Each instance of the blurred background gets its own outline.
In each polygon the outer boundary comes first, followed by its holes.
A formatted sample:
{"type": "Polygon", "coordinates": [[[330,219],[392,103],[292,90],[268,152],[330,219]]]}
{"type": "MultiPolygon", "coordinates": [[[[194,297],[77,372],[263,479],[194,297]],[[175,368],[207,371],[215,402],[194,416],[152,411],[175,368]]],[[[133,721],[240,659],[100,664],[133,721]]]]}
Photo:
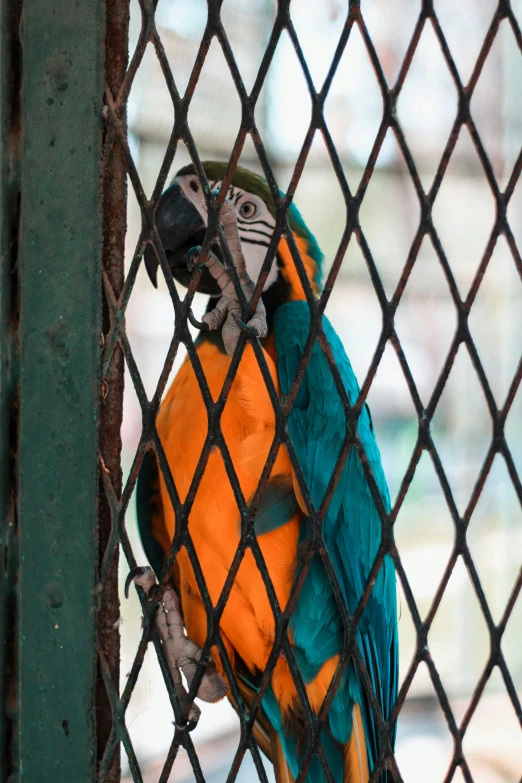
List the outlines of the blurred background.
{"type": "MultiPolygon", "coordinates": [[[[434,207],[433,218],[462,296],[466,297],[495,220],[495,204],[467,129],[462,130],[434,207]]],[[[444,274],[429,240],[424,241],[396,314],[397,330],[424,405],[430,400],[456,328],[456,316],[444,274]]],[[[465,347],[461,347],[433,420],[432,433],[460,513],[464,513],[493,434],[484,396],[465,347]]],[[[503,459],[497,455],[469,524],[468,541],[494,620],[499,622],[522,563],[522,513],[503,459]]],[[[457,95],[431,25],[427,22],[398,102],[398,115],[426,191],[430,187],[456,114],[457,95]]],[[[458,722],[462,719],[490,652],[487,627],[464,564],[457,561],[429,636],[429,646],[458,722]]],[[[470,315],[470,327],[497,403],[502,408],[522,352],[522,284],[506,241],[499,239],[470,315]]],[[[419,204],[392,132],[387,133],[360,213],[361,223],[389,298],[393,294],[419,222],[419,204]]],[[[453,524],[429,455],[424,453],[396,523],[396,540],[422,617],[427,614],[453,547],[453,524]]],[[[502,22],[472,99],[471,109],[501,189],[505,188],[522,145],[522,56],[508,22],[502,22]]],[[[380,92],[358,29],[354,27],[326,103],[325,115],[351,188],[356,190],[381,121],[382,107],[380,92]]],[[[285,32],[279,44],[258,103],[257,122],[281,190],[287,186],[310,120],[310,100],[296,55],[285,32]]],[[[464,750],[476,783],[518,783],[522,775],[522,732],[499,671],[495,668],[465,736],[464,750]]],[[[452,751],[452,741],[425,665],[418,669],[399,720],[397,757],[404,781],[430,783],[444,780],[452,751]]],[[[364,260],[355,241],[349,245],[327,312],[346,348],[360,382],[364,380],[380,334],[382,316],[364,260]]],[[[393,348],[388,345],[368,397],[392,498],[396,495],[416,442],[417,425],[413,404],[393,348]]],[[[129,110],[131,149],[147,194],[152,192],[172,129],[173,109],[159,65],[150,44],[131,91],[129,110]]],[[[228,161],[240,122],[240,103],[218,42],[213,42],[189,111],[189,123],[201,157],[228,161]]],[[[127,713],[127,724],[146,781],[157,781],[173,735],[172,714],[153,650],[149,650],[127,713]]],[[[155,291],[141,269],[127,312],[127,332],[149,397],[156,387],[173,331],[173,309],[164,283],[155,291]]],[[[294,199],[331,264],[344,228],[345,205],[322,139],[317,134],[294,199]]],[[[317,89],[323,82],[346,17],[346,0],[292,0],[292,17],[317,89]]],[[[155,18],[180,93],[187,85],[206,21],[206,0],[160,0],[155,18]]],[[[275,0],[224,0],[222,18],[247,89],[252,87],[275,17],[275,0]]],[[[420,0],[362,0],[363,13],[390,86],[395,82],[420,9],[420,0]]],[[[436,0],[435,7],[463,82],[467,84],[497,4],[492,0],[436,0]]],[[[224,782],[239,740],[238,720],[228,703],[202,705],[203,715],[194,737],[207,782],[224,782]]],[[[522,698],[522,601],[519,597],[503,638],[503,652],[522,698]]],[[[135,595],[122,603],[122,682],[131,666],[140,632],[140,611],[135,595]]],[[[141,435],[141,414],[131,381],[127,378],[123,430],[124,467],[127,472],[141,435]]],[[[522,474],[522,392],[520,388],[507,421],[506,436],[518,469],[522,474]]],[[[415,650],[415,632],[406,602],[402,595],[399,627],[401,681],[415,650]]],[[[511,227],[522,252],[522,185],[519,181],[508,210],[511,227]]],[[[130,186],[127,255],[131,260],[142,220],[130,186]]],[[[186,753],[180,749],[170,780],[184,783],[194,779],[186,753]]],[[[146,562],[138,541],[132,501],[126,521],[139,562],[146,562]]],[[[248,139],[240,163],[261,171],[252,142],[248,139]]],[[[257,779],[251,758],[246,757],[237,779],[243,783],[257,779]]],[[[140,28],[138,2],[132,5],[131,52],[140,28]]],[[[171,174],[189,161],[185,147],[179,146],[171,174]]],[[[522,0],[511,2],[522,26],[522,0]]],[[[197,315],[205,305],[204,298],[195,305],[197,315]]]]}

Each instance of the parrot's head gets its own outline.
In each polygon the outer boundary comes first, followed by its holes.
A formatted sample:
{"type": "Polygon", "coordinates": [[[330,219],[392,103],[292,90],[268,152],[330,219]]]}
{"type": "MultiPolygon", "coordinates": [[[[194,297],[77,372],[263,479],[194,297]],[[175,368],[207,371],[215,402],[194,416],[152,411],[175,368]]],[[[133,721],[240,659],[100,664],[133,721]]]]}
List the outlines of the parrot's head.
{"type": "MultiPolygon", "coordinates": [[[[161,198],[156,214],[156,226],[174,279],[187,287],[192,273],[187,264],[187,253],[204,241],[208,219],[206,201],[193,164],[181,169],[161,198]]],[[[267,182],[261,176],[238,166],[235,171],[227,197],[234,205],[242,248],[248,273],[255,283],[258,279],[275,226],[275,205],[267,182]]],[[[263,297],[268,310],[273,310],[285,301],[305,298],[288,243],[284,234],[278,244],[276,256],[264,286],[263,297]]],[[[322,255],[313,236],[306,227],[296,207],[292,204],[288,212],[289,224],[314,292],[318,293],[320,289],[322,255]]],[[[227,168],[226,163],[204,162],[203,167],[211,189],[219,189],[227,168]]],[[[220,296],[220,289],[208,270],[204,269],[197,290],[212,296],[220,296]]],[[[148,246],[145,255],[145,263],[150,278],[156,286],[158,262],[152,246],[148,246]]],[[[222,259],[220,247],[212,246],[216,255],[222,259]]]]}

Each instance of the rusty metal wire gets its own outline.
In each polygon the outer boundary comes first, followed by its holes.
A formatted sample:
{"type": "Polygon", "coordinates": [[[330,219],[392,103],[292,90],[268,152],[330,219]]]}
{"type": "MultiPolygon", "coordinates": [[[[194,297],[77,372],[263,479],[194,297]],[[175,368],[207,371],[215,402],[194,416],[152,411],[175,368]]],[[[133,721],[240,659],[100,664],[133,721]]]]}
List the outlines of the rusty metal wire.
{"type": "MultiPolygon", "coordinates": [[[[505,423],[522,378],[521,360],[503,407],[498,409],[467,323],[469,315],[499,236],[505,236],[521,279],[522,259],[507,219],[507,208],[522,169],[521,151],[504,192],[500,188],[470,110],[470,101],[501,22],[506,19],[522,53],[522,34],[508,0],[500,0],[468,84],[463,85],[431,0],[424,1],[396,83],[389,87],[365,21],[360,0],[351,0],[344,27],[323,86],[316,91],[292,21],[290,0],[280,0],[270,39],[250,94],[245,88],[220,17],[221,0],[208,0],[208,19],[185,95],[178,92],[155,22],[156,1],[140,0],[142,24],[137,45],[117,93],[106,84],[106,124],[119,151],[141,209],[142,230],[122,289],[116,288],[108,270],[102,279],[110,320],[104,344],[103,379],[110,377],[121,349],[142,410],[143,424],[140,442],[122,493],[100,454],[103,486],[110,507],[111,529],[98,576],[102,590],[121,545],[130,568],[137,566],[126,528],[125,515],[145,453],[154,450],[175,512],[176,530],[159,588],[161,595],[180,549],[185,548],[193,567],[208,621],[208,634],[202,657],[207,660],[212,646],[217,645],[239,714],[242,735],[227,781],[234,781],[246,751],[250,750],[261,782],[268,780],[251,729],[280,652],[286,657],[302,703],[309,731],[308,749],[296,783],[302,783],[315,753],[329,782],[334,780],[319,744],[320,729],[349,660],[354,659],[376,720],[382,751],[370,780],[375,783],[386,767],[394,780],[402,781],[389,738],[420,663],[425,662],[454,743],[454,752],[445,780],[450,782],[459,766],[466,783],[473,779],[462,748],[465,733],[494,667],[498,666],[518,719],[522,726],[522,707],[501,649],[501,639],[522,586],[522,570],[499,623],[495,624],[466,539],[467,526],[497,453],[502,455],[521,505],[522,485],[504,434],[505,423]],[[181,300],[176,288],[153,220],[179,141],[186,145],[209,205],[209,226],[203,248],[204,254],[220,229],[218,215],[248,133],[252,139],[276,206],[276,226],[252,300],[247,303],[236,278],[235,282],[244,320],[253,312],[284,231],[311,311],[310,333],[291,391],[284,403],[279,400],[258,341],[242,334],[219,397],[213,400],[190,333],[187,319],[195,286],[181,300]],[[496,220],[467,298],[462,299],[432,218],[432,209],[462,127],[467,127],[496,204],[496,220]],[[430,238],[447,281],[458,319],[457,329],[433,394],[424,407],[394,326],[394,317],[425,236],[430,238]],[[466,345],[488,406],[492,424],[491,443],[466,510],[460,515],[429,428],[461,343],[466,345]],[[418,418],[417,441],[393,508],[386,513],[357,432],[358,419],[388,341],[394,347],[418,418]],[[463,720],[457,721],[429,650],[427,636],[458,557],[463,557],[490,635],[490,655],[463,720]],[[427,616],[422,619],[395,544],[393,528],[423,451],[430,455],[454,524],[454,548],[427,616]],[[358,453],[381,519],[382,533],[380,547],[356,611],[349,616],[322,539],[321,524],[351,448],[358,453]],[[396,112],[397,102],[426,24],[431,24],[458,95],[458,110],[431,187],[425,192],[396,112]],[[403,680],[388,724],[383,720],[356,642],[356,629],[386,553],[391,554],[417,635],[416,653],[403,680]],[[360,245],[382,312],[382,332],[357,402],[351,406],[322,328],[322,317],[350,241],[360,245]],[[389,301],[358,217],[385,135],[391,129],[401,151],[420,206],[420,220],[395,291],[389,301]],[[321,507],[315,509],[285,426],[316,341],[321,345],[345,411],[347,426],[345,441],[321,507]],[[358,189],[352,193],[324,117],[324,104],[354,26],[359,29],[384,102],[381,123],[358,189]],[[343,235],[321,296],[316,300],[286,218],[316,132],[322,136],[343,195],[347,217],[343,235]],[[339,664],[320,714],[313,714],[287,634],[290,617],[314,554],[319,553],[332,584],[344,629],[344,644],[339,664]],[[287,448],[311,520],[311,544],[300,560],[288,606],[281,611],[252,523],[281,443],[287,448]],[[311,120],[286,195],[281,195],[253,114],[280,38],[286,30],[304,74],[312,104],[311,120]],[[254,703],[249,710],[240,695],[218,625],[246,550],[250,549],[264,581],[275,620],[275,642],[254,703]],[[247,342],[251,341],[275,412],[276,432],[259,485],[250,506],[243,496],[219,422],[243,352],[247,342]],[[242,120],[220,193],[211,194],[186,117],[206,56],[214,38],[221,47],[241,103],[242,120]],[[210,454],[215,445],[221,453],[241,519],[241,539],[218,603],[212,606],[187,521],[210,454]],[[181,501],[156,429],[156,414],[180,345],[186,347],[208,414],[208,432],[187,498],[181,501]],[[153,399],[148,400],[125,329],[125,313],[146,246],[152,243],[166,279],[175,312],[175,331],[153,399]],[[153,44],[174,107],[175,119],[168,147],[151,198],[147,199],[129,149],[125,121],[126,103],[148,43],[153,44]]],[[[99,649],[100,666],[112,712],[112,729],[99,765],[99,782],[109,780],[112,760],[120,742],[125,746],[133,780],[143,780],[125,722],[125,713],[150,640],[154,643],[177,725],[182,727],[188,717],[176,699],[169,672],[154,632],[153,605],[140,593],[144,617],[142,633],[126,686],[120,695],[107,662],[107,650],[99,649]]],[[[167,782],[180,745],[187,751],[198,783],[204,778],[190,734],[176,729],[159,781],[167,782]]],[[[189,696],[193,698],[201,678],[196,676],[189,696]]]]}

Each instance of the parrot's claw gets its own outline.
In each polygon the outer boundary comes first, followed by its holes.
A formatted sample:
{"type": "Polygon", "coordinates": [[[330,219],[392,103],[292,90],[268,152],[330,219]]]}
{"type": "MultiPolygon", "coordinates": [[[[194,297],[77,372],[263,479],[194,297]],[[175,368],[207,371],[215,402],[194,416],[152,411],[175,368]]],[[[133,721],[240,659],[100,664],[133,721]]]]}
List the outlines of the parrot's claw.
{"type": "Polygon", "coordinates": [[[187,253],[185,260],[186,265],[189,271],[192,271],[196,269],[203,269],[210,261],[219,263],[219,260],[214,252],[211,248],[208,251],[206,259],[201,262],[199,261],[201,254],[201,245],[198,245],[191,248],[187,253]]]}
{"type": "Polygon", "coordinates": [[[257,329],[245,323],[232,312],[232,317],[239,328],[247,334],[255,338],[260,337],[257,329]]]}
{"type": "Polygon", "coordinates": [[[202,331],[208,331],[210,328],[207,323],[198,321],[193,314],[191,309],[189,307],[188,312],[188,318],[190,322],[194,327],[199,329],[202,331]]]}
{"type": "Polygon", "coordinates": [[[124,595],[127,600],[129,596],[129,590],[131,582],[135,580],[136,577],[140,577],[144,575],[149,567],[147,566],[137,566],[131,570],[127,576],[125,583],[124,590],[124,595]]]}
{"type": "Polygon", "coordinates": [[[182,733],[189,733],[194,730],[197,726],[199,721],[199,717],[198,719],[193,719],[188,721],[185,724],[181,725],[173,721],[172,724],[177,732],[182,733]]]}
{"type": "MultiPolygon", "coordinates": [[[[198,263],[201,252],[201,246],[198,245],[191,248],[188,252],[186,256],[185,262],[188,269],[193,274],[189,288],[189,294],[194,294],[197,286],[198,274],[206,265],[209,259],[215,257],[212,251],[210,251],[206,261],[203,263],[198,263]]],[[[209,325],[196,319],[190,307],[188,307],[187,312],[188,319],[193,326],[201,331],[205,331],[209,330],[209,325]]]]}
{"type": "MultiPolygon", "coordinates": [[[[203,318],[211,330],[221,329],[225,351],[229,356],[233,355],[242,331],[254,338],[263,339],[267,334],[267,326],[265,306],[261,298],[258,299],[255,312],[247,325],[239,318],[241,308],[233,280],[225,266],[210,251],[207,269],[217,283],[221,292],[221,296],[214,308],[206,312],[203,318]]],[[[228,200],[221,206],[221,218],[224,238],[237,274],[242,291],[247,300],[251,299],[256,287],[249,275],[241,246],[234,205],[228,200]]]]}
{"type": "Polygon", "coordinates": [[[199,266],[198,263],[201,252],[201,246],[197,245],[189,249],[186,255],[185,262],[187,267],[189,271],[192,271],[199,266]]]}
{"type": "Polygon", "coordinates": [[[214,666],[213,662],[209,660],[206,661],[195,658],[190,659],[197,667],[202,668],[208,668],[214,666]]]}
{"type": "MultiPolygon", "coordinates": [[[[129,584],[133,580],[145,592],[149,601],[157,603],[154,618],[156,632],[172,679],[172,683],[177,697],[182,706],[186,706],[188,694],[182,680],[181,671],[186,678],[189,690],[198,667],[203,670],[196,696],[205,701],[217,701],[227,694],[227,683],[218,672],[214,663],[210,661],[201,661],[202,648],[185,634],[183,618],[178,595],[170,584],[165,585],[162,597],[158,599],[158,585],[153,570],[149,567],[140,567],[132,569],[126,580],[125,590],[127,596],[129,584]]],[[[200,709],[193,701],[188,709],[188,724],[199,719],[200,709]]]]}

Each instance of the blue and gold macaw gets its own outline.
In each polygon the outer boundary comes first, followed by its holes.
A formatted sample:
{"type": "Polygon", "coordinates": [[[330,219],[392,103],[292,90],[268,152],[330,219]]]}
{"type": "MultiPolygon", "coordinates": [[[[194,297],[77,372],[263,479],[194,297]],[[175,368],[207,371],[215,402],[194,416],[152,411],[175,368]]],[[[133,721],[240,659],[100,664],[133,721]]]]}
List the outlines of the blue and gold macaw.
{"type": "MultiPolygon", "coordinates": [[[[382,538],[379,516],[358,456],[352,448],[323,521],[323,538],[347,609],[354,613],[382,538]]],[[[347,419],[321,346],[316,343],[288,421],[288,432],[315,507],[320,507],[346,434],[347,419]]],[[[252,324],[257,330],[274,384],[281,398],[289,394],[309,332],[310,310],[285,237],[281,239],[252,324]]],[[[321,558],[315,555],[291,617],[289,637],[312,710],[319,712],[340,658],[344,633],[339,610],[321,558]]],[[[245,701],[251,704],[274,642],[275,624],[265,587],[251,551],[247,548],[221,619],[220,631],[245,701]]],[[[275,432],[275,414],[251,344],[245,348],[220,424],[245,498],[249,501],[255,493],[275,432]]],[[[306,508],[285,447],[281,447],[254,523],[258,540],[281,607],[286,605],[309,529],[306,508]]],[[[377,725],[356,665],[351,660],[333,700],[320,740],[336,783],[367,783],[381,750],[377,725]]],[[[213,604],[217,603],[240,539],[239,512],[219,450],[212,450],[190,514],[189,528],[213,604]]],[[[396,580],[393,562],[387,554],[357,630],[357,642],[384,719],[389,718],[397,693],[398,663],[396,580]]],[[[208,414],[190,361],[186,360],[163,400],[157,419],[158,431],[180,498],[186,498],[207,433],[208,414]]],[[[307,722],[285,656],[279,656],[253,730],[257,743],[272,761],[278,783],[295,780],[307,747],[307,722]]],[[[227,197],[228,230],[232,258],[240,258],[239,276],[248,295],[257,279],[275,226],[275,206],[267,183],[254,173],[237,167],[227,197]]],[[[187,285],[191,276],[192,249],[202,244],[207,226],[207,203],[192,165],[180,170],[160,201],[155,222],[175,279],[187,285]]],[[[231,314],[240,312],[217,245],[197,289],[211,296],[205,320],[210,329],[200,333],[195,345],[211,394],[217,400],[226,376],[237,339],[231,314]]],[[[175,531],[175,514],[153,453],[146,455],[138,484],[138,520],[145,551],[156,573],[160,573],[175,531]]],[[[188,636],[201,647],[207,635],[207,619],[189,557],[183,548],[177,558],[173,576],[188,636]]],[[[320,292],[322,254],[294,205],[289,209],[289,225],[315,294],[320,292]]],[[[357,430],[387,511],[391,504],[369,412],[364,405],[357,430]]],[[[350,401],[354,404],[360,388],[339,338],[325,316],[322,324],[350,401]]],[[[219,189],[226,170],[225,164],[209,162],[203,164],[211,189],[219,189]]],[[[306,778],[307,783],[322,783],[326,780],[319,759],[315,756],[306,778]]],[[[156,281],[158,261],[150,248],[144,257],[151,280],[156,281]]],[[[216,666],[223,671],[218,654],[213,650],[216,666]]],[[[380,782],[388,781],[388,772],[381,773],[380,782]]]]}

